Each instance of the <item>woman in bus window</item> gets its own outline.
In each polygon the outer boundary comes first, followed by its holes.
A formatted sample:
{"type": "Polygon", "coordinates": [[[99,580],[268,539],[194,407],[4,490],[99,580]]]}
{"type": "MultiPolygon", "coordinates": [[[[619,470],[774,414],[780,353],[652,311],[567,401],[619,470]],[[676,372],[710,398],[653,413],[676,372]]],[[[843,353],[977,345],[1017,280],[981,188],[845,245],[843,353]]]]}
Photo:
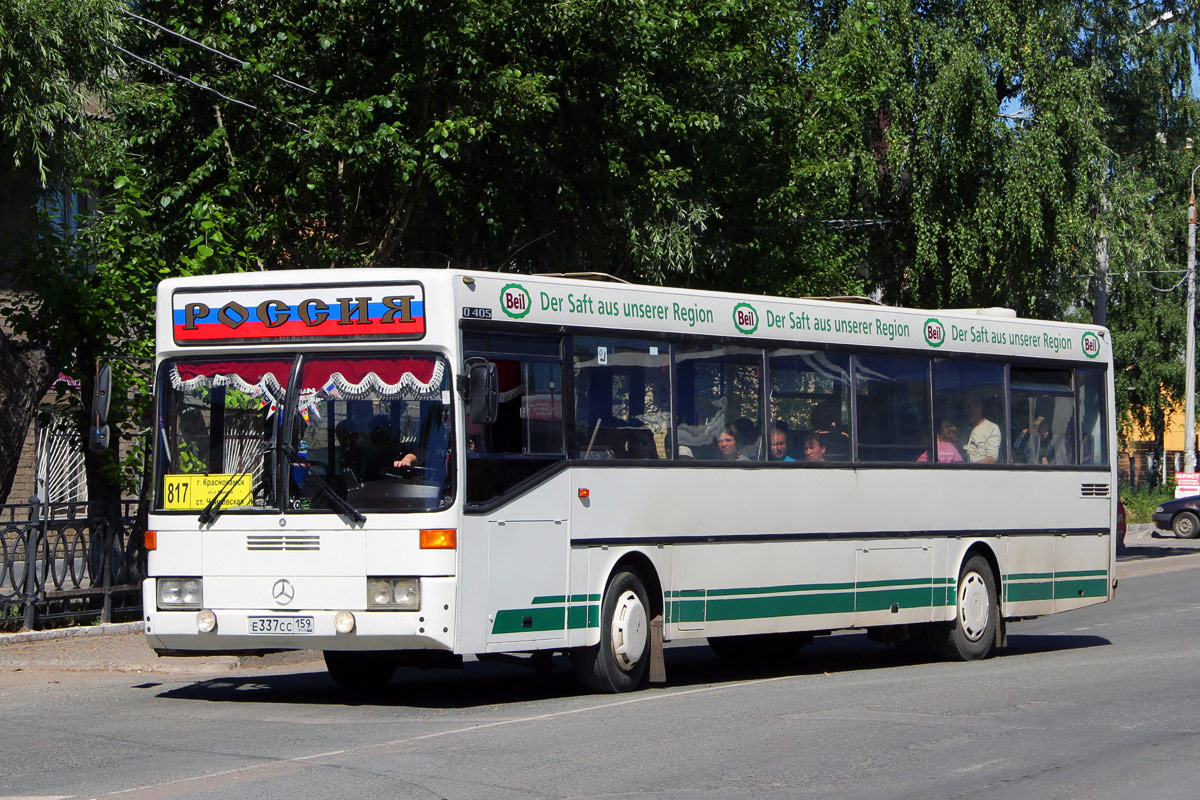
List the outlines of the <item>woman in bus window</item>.
{"type": "Polygon", "coordinates": [[[729,460],[733,461],[742,460],[748,460],[746,456],[739,452],[742,445],[738,438],[738,434],[733,425],[729,425],[717,436],[716,443],[719,455],[722,460],[729,460]]]}

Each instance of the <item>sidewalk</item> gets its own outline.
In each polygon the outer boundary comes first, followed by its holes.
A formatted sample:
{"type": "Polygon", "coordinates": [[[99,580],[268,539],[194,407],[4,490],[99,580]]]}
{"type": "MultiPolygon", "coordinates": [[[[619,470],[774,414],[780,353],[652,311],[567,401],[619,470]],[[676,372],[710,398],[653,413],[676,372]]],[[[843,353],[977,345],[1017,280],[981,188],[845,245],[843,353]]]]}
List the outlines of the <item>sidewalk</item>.
{"type": "Polygon", "coordinates": [[[321,653],[314,651],[295,651],[256,656],[159,657],[146,643],[141,622],[134,622],[0,635],[0,673],[33,670],[90,671],[201,675],[216,675],[239,669],[262,669],[302,665],[324,669],[321,653]]]}

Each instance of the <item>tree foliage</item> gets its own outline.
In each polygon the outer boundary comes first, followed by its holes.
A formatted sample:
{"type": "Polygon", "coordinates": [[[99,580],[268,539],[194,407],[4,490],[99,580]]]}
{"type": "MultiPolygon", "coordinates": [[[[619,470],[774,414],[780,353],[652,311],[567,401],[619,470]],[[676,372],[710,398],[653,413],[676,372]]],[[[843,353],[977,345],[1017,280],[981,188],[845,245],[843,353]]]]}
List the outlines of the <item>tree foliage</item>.
{"type": "MultiPolygon", "coordinates": [[[[520,272],[599,270],[637,281],[783,294],[880,294],[886,301],[928,306],[1007,305],[1033,317],[1086,314],[1100,245],[1109,248],[1113,326],[1133,331],[1117,346],[1123,376],[1140,387],[1121,396],[1150,399],[1153,380],[1175,391],[1175,372],[1150,368],[1177,358],[1177,298],[1151,290],[1147,274],[1180,263],[1183,202],[1195,117],[1190,83],[1198,23],[1164,2],[835,0],[807,5],[768,0],[333,0],[266,0],[250,5],[201,0],[144,0],[116,26],[112,4],[90,0],[74,16],[96,22],[81,60],[108,52],[110,73],[121,80],[106,100],[86,174],[97,183],[101,209],[77,248],[92,277],[76,287],[46,286],[47,306],[68,301],[88,310],[62,339],[83,359],[108,350],[148,352],[153,288],[162,276],[238,270],[367,266],[460,266],[520,272]]],[[[9,41],[8,54],[58,40],[32,25],[33,40],[9,41]]],[[[37,126],[27,117],[8,127],[20,140],[37,126]]],[[[19,0],[17,6],[49,12],[56,0],[19,0]]],[[[63,66],[58,89],[85,83],[63,66]]]]}

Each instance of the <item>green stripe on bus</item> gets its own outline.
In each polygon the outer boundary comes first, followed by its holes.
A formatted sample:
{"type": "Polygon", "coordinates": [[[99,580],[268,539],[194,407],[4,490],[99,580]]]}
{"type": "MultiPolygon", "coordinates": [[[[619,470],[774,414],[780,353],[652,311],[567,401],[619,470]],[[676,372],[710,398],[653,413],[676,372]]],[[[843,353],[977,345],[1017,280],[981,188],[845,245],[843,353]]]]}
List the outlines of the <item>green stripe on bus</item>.
{"type": "Polygon", "coordinates": [[[563,606],[508,610],[504,610],[497,612],[492,631],[493,634],[504,634],[563,630],[565,623],[565,615],[563,606]]]}
{"type": "MultiPolygon", "coordinates": [[[[904,609],[955,606],[956,602],[956,581],[945,578],[913,578],[846,583],[804,584],[738,588],[673,590],[666,593],[666,621],[671,624],[876,611],[884,610],[896,605],[904,609]]],[[[599,627],[599,595],[580,594],[568,597],[564,596],[543,596],[534,598],[530,604],[542,607],[520,610],[504,610],[497,613],[492,633],[500,634],[599,627]]],[[[1003,582],[1005,602],[1103,597],[1107,595],[1108,574],[1107,570],[1083,570],[1058,573],[1012,573],[1003,582]]]]}
{"type": "Polygon", "coordinates": [[[1107,596],[1107,587],[1108,583],[1106,578],[1086,580],[1080,579],[1057,580],[1054,584],[1054,599],[1073,599],[1091,597],[1102,597],[1107,596]]]}

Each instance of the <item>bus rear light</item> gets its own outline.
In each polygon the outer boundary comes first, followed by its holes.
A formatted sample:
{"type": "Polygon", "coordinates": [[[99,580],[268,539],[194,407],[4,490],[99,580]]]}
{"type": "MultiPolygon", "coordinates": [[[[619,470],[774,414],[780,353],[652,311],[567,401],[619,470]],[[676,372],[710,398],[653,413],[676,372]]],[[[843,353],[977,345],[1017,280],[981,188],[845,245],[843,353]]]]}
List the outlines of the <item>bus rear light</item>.
{"type": "Polygon", "coordinates": [[[153,530],[146,530],[144,533],[144,539],[145,549],[148,551],[155,551],[157,548],[157,531],[153,530]]]}
{"type": "Polygon", "coordinates": [[[420,549],[456,549],[456,529],[422,529],[420,532],[420,549]]]}
{"type": "Polygon", "coordinates": [[[371,577],[367,579],[368,599],[368,609],[416,611],[420,609],[420,579],[415,577],[371,577]]]}

